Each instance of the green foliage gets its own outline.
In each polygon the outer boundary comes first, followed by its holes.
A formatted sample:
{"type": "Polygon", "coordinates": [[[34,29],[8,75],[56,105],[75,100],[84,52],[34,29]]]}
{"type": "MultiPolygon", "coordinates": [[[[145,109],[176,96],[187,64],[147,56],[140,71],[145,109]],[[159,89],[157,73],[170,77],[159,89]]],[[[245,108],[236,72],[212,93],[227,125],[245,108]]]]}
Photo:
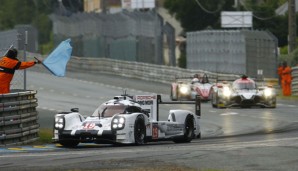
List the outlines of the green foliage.
{"type": "Polygon", "coordinates": [[[164,6],[169,10],[170,14],[171,14],[176,17],[177,20],[181,22],[181,26],[183,27],[186,32],[189,31],[202,30],[208,28],[219,28],[220,26],[220,15],[221,9],[229,10],[233,10],[233,1],[229,0],[201,0],[199,1],[206,10],[211,11],[215,11],[215,13],[208,13],[201,9],[196,0],[165,0],[164,6]]]}
{"type": "MultiPolygon", "coordinates": [[[[194,31],[206,29],[206,28],[221,29],[220,24],[220,11],[237,11],[233,6],[235,1],[231,0],[187,0],[165,0],[164,6],[168,9],[170,13],[176,17],[178,21],[180,21],[182,26],[186,32],[190,31],[194,31]],[[205,10],[212,11],[216,11],[213,13],[209,13],[205,10]],[[198,5],[197,1],[203,6],[198,5]]],[[[246,0],[244,5],[240,7],[240,11],[253,11],[254,18],[253,19],[253,29],[262,30],[267,30],[277,37],[279,46],[284,46],[288,44],[287,40],[288,30],[288,16],[276,16],[275,11],[279,6],[286,2],[286,0],[270,0],[265,1],[253,0],[246,0]]],[[[298,16],[297,21],[298,23],[298,16]]],[[[298,26],[297,31],[298,33],[298,26]]]]}
{"type": "Polygon", "coordinates": [[[178,66],[181,68],[186,68],[186,53],[185,52],[181,52],[180,57],[178,59],[178,66]]]}
{"type": "Polygon", "coordinates": [[[39,141],[43,144],[47,143],[51,143],[52,141],[53,134],[53,130],[51,129],[40,129],[39,132],[39,137],[40,137],[39,141]]]}
{"type": "Polygon", "coordinates": [[[41,44],[40,47],[40,53],[43,54],[49,54],[54,48],[53,34],[51,31],[50,41],[49,41],[46,43],[41,44]]]}
{"type": "Polygon", "coordinates": [[[257,2],[256,0],[248,0],[245,5],[244,8],[246,10],[253,11],[253,28],[256,29],[263,30],[267,30],[277,37],[279,46],[284,46],[288,44],[287,40],[288,30],[288,16],[286,15],[280,16],[276,16],[275,14],[275,10],[281,5],[283,1],[279,0],[262,1],[258,3],[257,2]]]}
{"type": "MultiPolygon", "coordinates": [[[[298,63],[298,48],[297,48],[289,54],[281,54],[278,59],[279,62],[285,61],[289,64],[288,65],[292,66],[296,66],[298,63]]],[[[287,46],[283,47],[286,49],[287,49],[287,46]]]]}
{"type": "Polygon", "coordinates": [[[296,66],[298,63],[298,48],[297,48],[289,54],[290,63],[288,63],[292,66],[296,66]]]}
{"type": "Polygon", "coordinates": [[[54,10],[55,4],[58,1],[46,0],[1,0],[0,13],[0,30],[4,30],[13,29],[16,25],[23,24],[30,24],[37,28],[39,34],[38,36],[40,45],[47,44],[50,40],[50,32],[52,31],[52,27],[51,22],[48,16],[54,10]]]}
{"type": "Polygon", "coordinates": [[[284,46],[280,48],[280,53],[281,55],[285,55],[288,54],[288,46],[284,46]]]}

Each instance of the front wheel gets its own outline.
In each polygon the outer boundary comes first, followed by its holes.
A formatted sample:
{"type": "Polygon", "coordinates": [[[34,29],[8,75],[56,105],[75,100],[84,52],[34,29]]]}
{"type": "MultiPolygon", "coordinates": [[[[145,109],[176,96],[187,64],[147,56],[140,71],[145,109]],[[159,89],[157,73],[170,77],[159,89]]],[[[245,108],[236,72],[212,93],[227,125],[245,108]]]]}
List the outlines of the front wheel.
{"type": "Polygon", "coordinates": [[[211,103],[213,108],[217,108],[218,107],[217,102],[218,104],[217,99],[217,95],[213,95],[215,94],[213,93],[212,93],[211,97],[212,95],[211,99],[211,103]]]}
{"type": "Polygon", "coordinates": [[[135,144],[137,145],[141,145],[145,143],[146,129],[144,117],[141,115],[137,116],[137,117],[135,121],[134,130],[135,144]]]}

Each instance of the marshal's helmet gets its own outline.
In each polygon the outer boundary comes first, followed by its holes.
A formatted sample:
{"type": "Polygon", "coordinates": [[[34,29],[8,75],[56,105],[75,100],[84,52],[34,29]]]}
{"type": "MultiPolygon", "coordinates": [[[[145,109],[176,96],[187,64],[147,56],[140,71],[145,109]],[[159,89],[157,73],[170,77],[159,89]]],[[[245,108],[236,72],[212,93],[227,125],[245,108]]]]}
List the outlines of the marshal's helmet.
{"type": "Polygon", "coordinates": [[[18,52],[15,48],[11,48],[13,49],[9,49],[5,56],[11,58],[17,58],[18,52]]]}

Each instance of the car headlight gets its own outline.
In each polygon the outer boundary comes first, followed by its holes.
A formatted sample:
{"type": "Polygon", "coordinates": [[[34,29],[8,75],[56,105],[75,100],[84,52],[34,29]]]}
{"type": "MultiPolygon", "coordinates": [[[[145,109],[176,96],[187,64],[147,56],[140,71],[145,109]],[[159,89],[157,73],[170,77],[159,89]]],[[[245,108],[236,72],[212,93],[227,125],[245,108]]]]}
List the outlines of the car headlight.
{"type": "Polygon", "coordinates": [[[60,130],[64,128],[65,123],[65,119],[66,118],[62,117],[58,116],[60,117],[55,117],[55,126],[54,124],[55,129],[56,129],[60,130]]]}
{"type": "Polygon", "coordinates": [[[187,94],[189,92],[189,88],[186,86],[182,86],[179,88],[179,92],[183,94],[187,94]]]}
{"type": "Polygon", "coordinates": [[[230,88],[225,86],[224,88],[223,86],[223,95],[226,97],[230,97],[231,96],[231,92],[230,88]]]}
{"type": "Polygon", "coordinates": [[[265,87],[264,92],[265,97],[269,97],[272,96],[273,93],[271,89],[267,88],[266,89],[265,87]]]}
{"type": "Polygon", "coordinates": [[[120,130],[124,128],[125,126],[125,118],[123,117],[117,117],[117,116],[113,118],[112,121],[112,125],[111,123],[112,129],[113,130],[120,130]]]}

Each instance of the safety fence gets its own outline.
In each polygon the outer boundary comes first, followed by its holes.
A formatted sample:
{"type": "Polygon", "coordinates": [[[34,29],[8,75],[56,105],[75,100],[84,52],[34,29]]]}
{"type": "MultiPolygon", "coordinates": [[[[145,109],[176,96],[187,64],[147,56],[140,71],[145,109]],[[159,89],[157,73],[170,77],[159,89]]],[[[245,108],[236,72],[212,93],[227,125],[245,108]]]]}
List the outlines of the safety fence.
{"type": "Polygon", "coordinates": [[[298,96],[298,67],[293,67],[292,70],[292,79],[293,77],[292,84],[292,95],[298,96]]]}
{"type": "Polygon", "coordinates": [[[245,30],[203,30],[205,31],[187,32],[187,69],[196,69],[198,68],[206,71],[235,74],[245,74],[256,78],[259,72],[263,72],[263,75],[267,77],[276,77],[277,75],[276,71],[277,65],[277,38],[267,31],[245,30]]]}
{"type": "Polygon", "coordinates": [[[11,93],[7,94],[1,94],[0,97],[0,146],[17,145],[25,144],[36,141],[38,138],[39,125],[37,121],[38,119],[38,114],[35,108],[38,106],[36,96],[35,98],[36,91],[29,91],[15,90],[11,93]]]}
{"type": "MultiPolygon", "coordinates": [[[[31,52],[37,52],[38,47],[37,36],[38,33],[36,29],[30,25],[16,25],[14,29],[4,31],[0,31],[0,57],[4,56],[10,47],[13,47],[19,50],[18,57],[19,60],[25,60],[24,53],[24,49],[31,52]],[[28,41],[25,47],[24,43],[25,45],[25,38],[27,34],[28,40],[28,41]]],[[[11,88],[14,89],[23,89],[24,87],[24,70],[19,70],[15,72],[13,79],[11,83],[11,88]]]]}
{"type": "Polygon", "coordinates": [[[175,65],[175,30],[171,27],[169,23],[165,24],[162,17],[154,11],[149,11],[145,12],[135,11],[123,11],[115,14],[95,13],[78,13],[68,16],[53,14],[50,17],[53,22],[54,43],[57,44],[66,39],[71,38],[73,49],[73,55],[84,57],[103,57],[122,60],[143,62],[157,64],[164,64],[163,53],[163,37],[166,36],[169,50],[168,57],[171,65],[175,65]]]}

